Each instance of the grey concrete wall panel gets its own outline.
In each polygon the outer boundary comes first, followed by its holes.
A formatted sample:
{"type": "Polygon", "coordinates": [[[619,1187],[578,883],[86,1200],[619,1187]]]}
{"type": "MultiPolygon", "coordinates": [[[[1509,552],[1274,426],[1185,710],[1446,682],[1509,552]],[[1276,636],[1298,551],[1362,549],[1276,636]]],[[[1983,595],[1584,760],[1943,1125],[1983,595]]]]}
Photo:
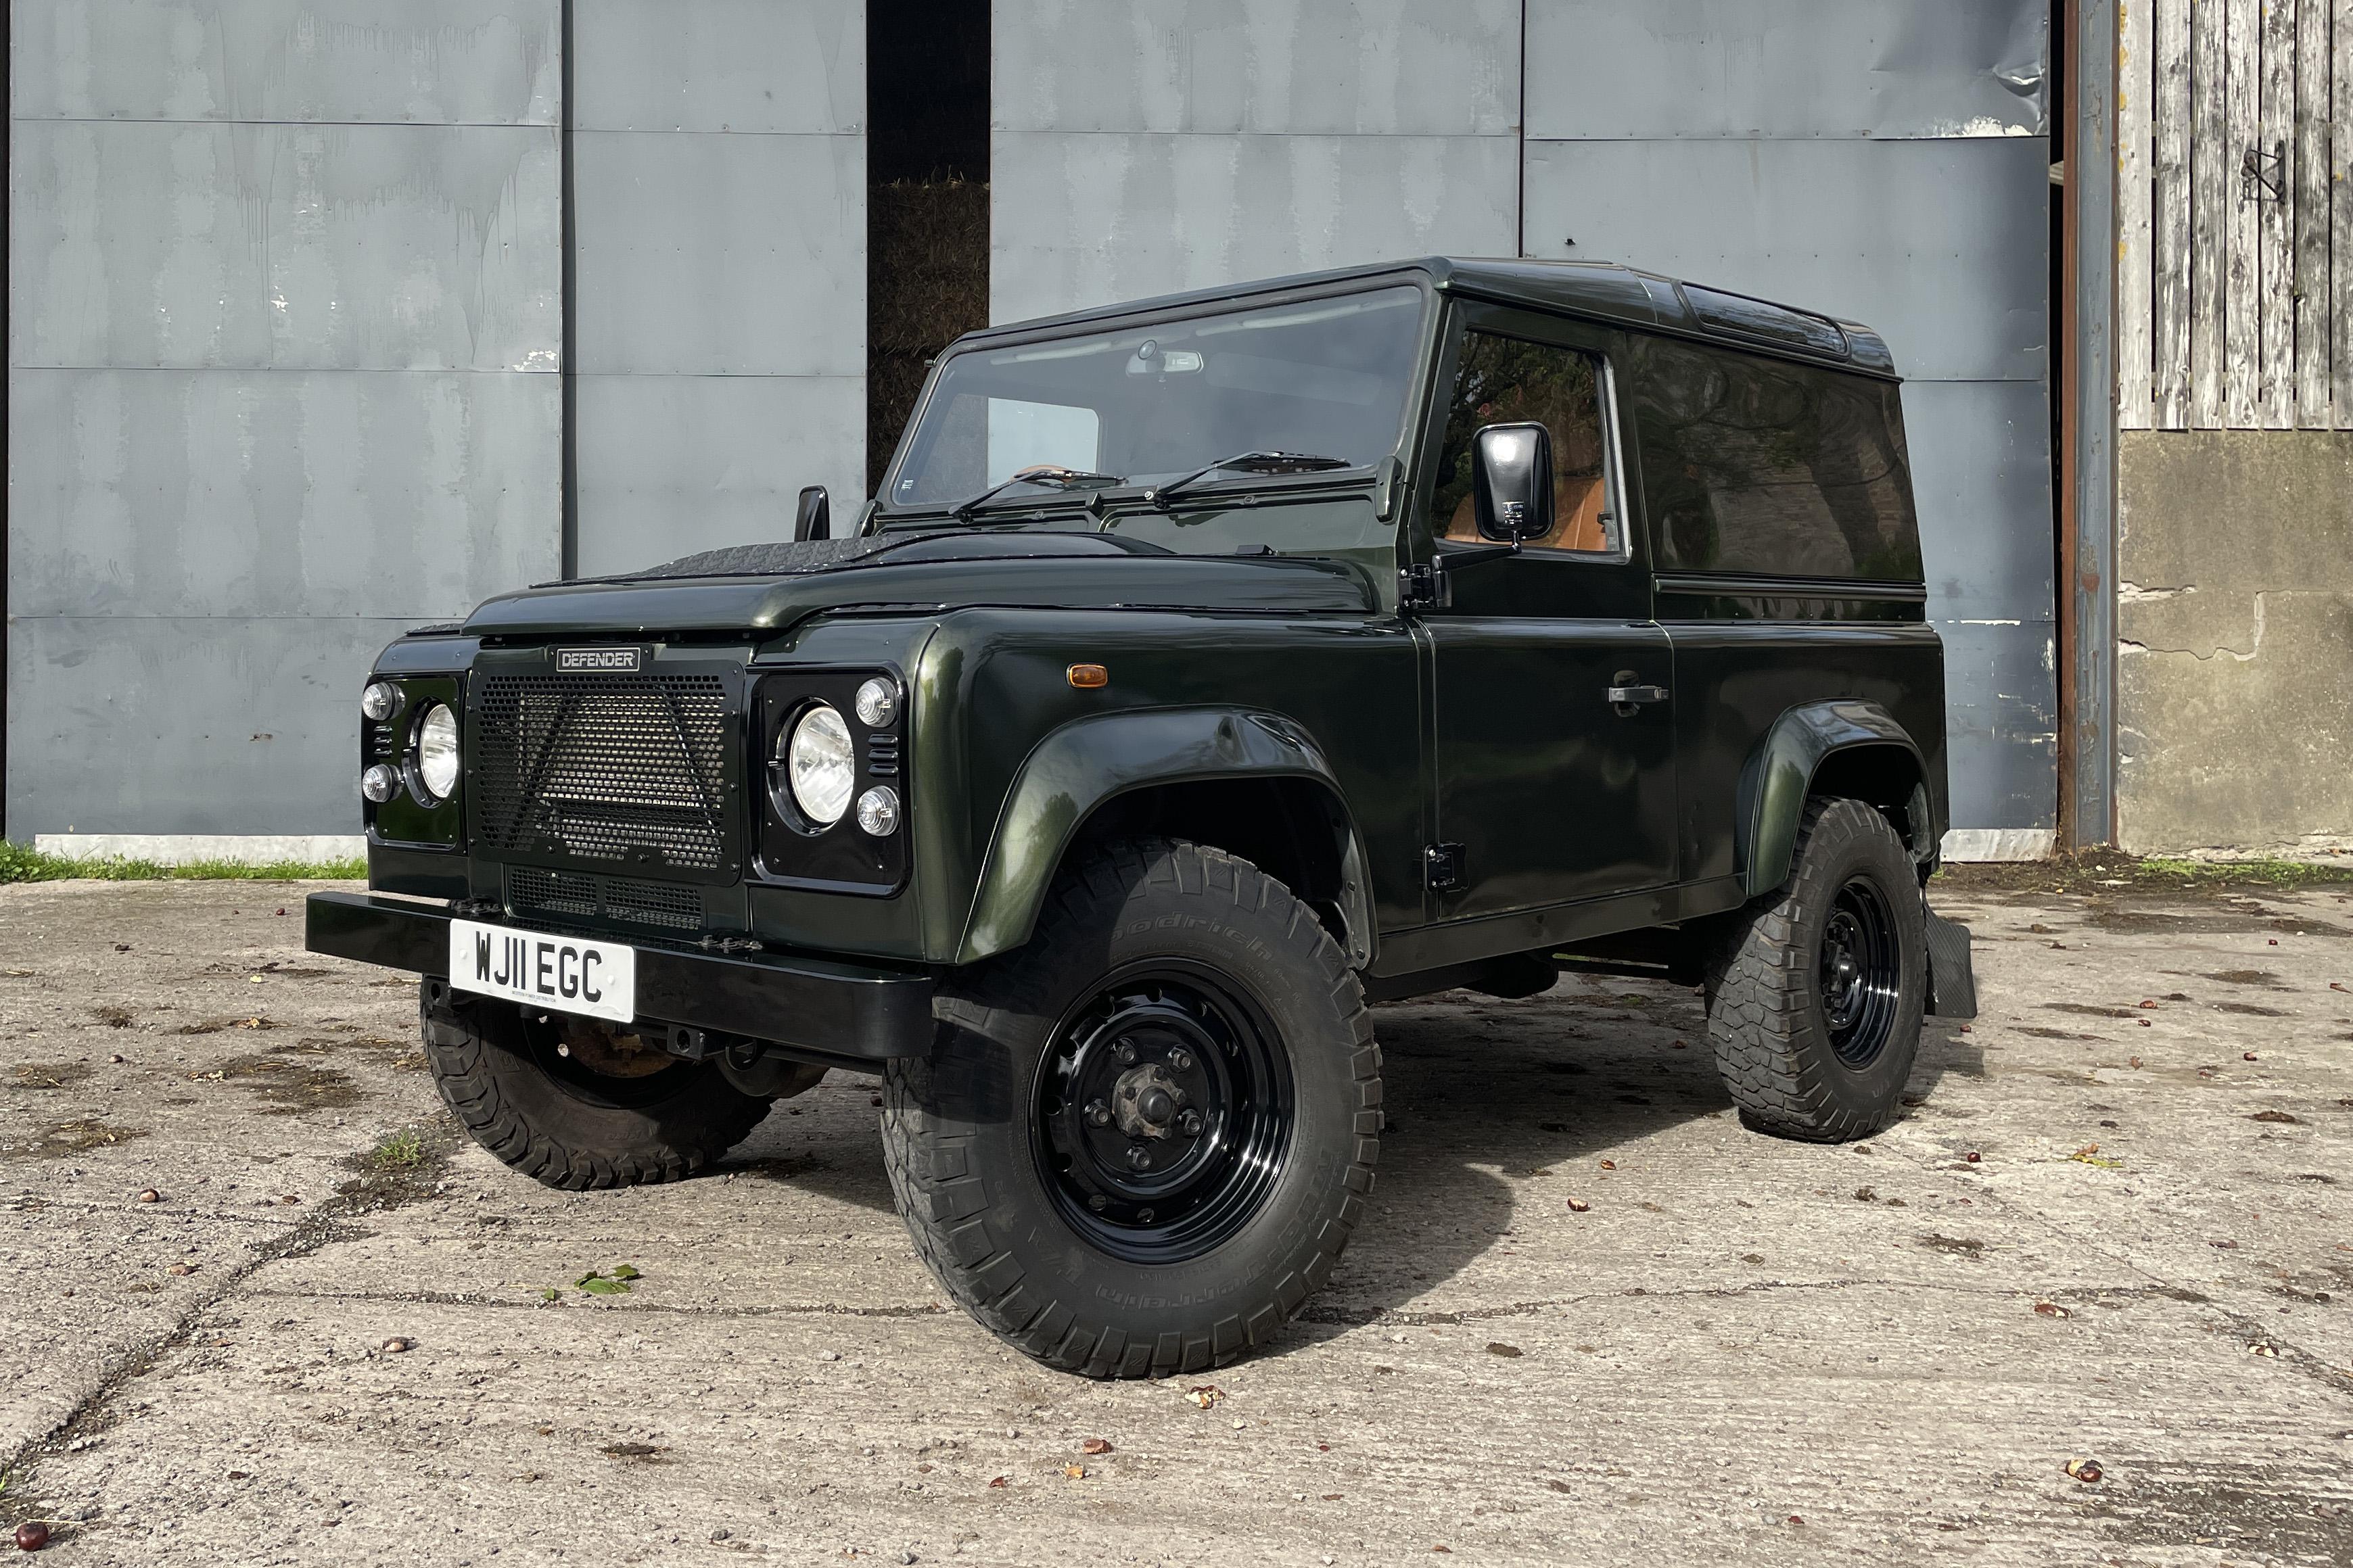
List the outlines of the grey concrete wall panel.
{"type": "Polygon", "coordinates": [[[592,576],[645,567],[703,549],[790,538],[797,490],[807,484],[824,484],[836,499],[836,528],[849,525],[851,500],[865,493],[863,377],[806,377],[583,375],[576,393],[583,431],[594,434],[580,446],[579,571],[592,576]]]}
{"type": "Polygon", "coordinates": [[[1529,135],[1536,139],[1708,138],[1769,139],[2027,136],[2044,132],[2050,0],[1528,0],[1529,135]]]}
{"type": "Polygon", "coordinates": [[[599,132],[576,135],[575,159],[578,353],[583,373],[863,376],[865,351],[865,173],[863,136],[727,135],[661,132],[599,132]]]}
{"type": "Polygon", "coordinates": [[[1910,382],[1902,393],[1932,618],[2000,622],[2052,620],[2054,557],[2047,522],[2052,512],[2046,395],[2039,382],[1910,382]]]}
{"type": "Polygon", "coordinates": [[[860,132],[864,118],[865,31],[863,7],[836,0],[575,0],[574,125],[580,130],[828,134],[860,132]]]}
{"type": "Polygon", "coordinates": [[[1966,828],[2049,828],[2056,818],[2055,628],[2046,621],[2010,626],[1938,621],[1936,626],[1947,649],[1947,716],[1952,825],[1966,828]]]}
{"type": "MultiPolygon", "coordinates": [[[[9,404],[12,468],[8,613],[16,617],[453,616],[488,595],[554,575],[558,568],[560,389],[556,376],[522,374],[62,370],[15,371],[9,404]]],[[[49,700],[39,684],[12,689],[15,700],[39,709],[49,700]]]]}
{"type": "Polygon", "coordinates": [[[12,700],[8,709],[8,832],[20,840],[45,832],[352,834],[359,829],[356,771],[357,694],[374,654],[414,622],[350,618],[26,618],[9,627],[7,680],[12,694],[37,694],[36,700],[12,700]]]}
{"type": "Polygon", "coordinates": [[[1515,0],[997,0],[995,9],[994,125],[999,131],[1369,134],[1394,136],[1481,136],[1514,134],[1518,127],[1520,6],[1515,0]]]}
{"type": "Polygon", "coordinates": [[[1408,137],[997,133],[992,138],[991,319],[1002,322],[1133,298],[1317,268],[1429,254],[1510,255],[1516,242],[1516,140],[1510,137],[1408,137]]]}
{"type": "Polygon", "coordinates": [[[1525,181],[1527,252],[1535,257],[1608,259],[1862,321],[1883,331],[1907,378],[2039,380],[2047,366],[2048,149],[2040,137],[1954,141],[1556,142],[1529,143],[1525,181]]]}
{"type": "Polygon", "coordinates": [[[554,125],[560,114],[560,5],[557,0],[12,0],[14,115],[19,118],[554,125]]]}
{"type": "Polygon", "coordinates": [[[10,259],[14,363],[62,366],[555,370],[561,345],[559,133],[543,128],[20,121],[12,128],[15,174],[10,259]]]}

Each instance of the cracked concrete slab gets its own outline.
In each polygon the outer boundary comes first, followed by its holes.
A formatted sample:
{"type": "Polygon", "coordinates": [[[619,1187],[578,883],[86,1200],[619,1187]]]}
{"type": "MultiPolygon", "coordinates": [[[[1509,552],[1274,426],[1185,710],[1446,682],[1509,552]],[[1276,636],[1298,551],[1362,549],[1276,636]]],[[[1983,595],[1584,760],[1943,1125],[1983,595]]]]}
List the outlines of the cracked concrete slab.
{"type": "Polygon", "coordinates": [[[840,1074],[776,1112],[711,1176],[669,1187],[574,1195],[535,1187],[467,1144],[395,1190],[346,1164],[399,1129],[441,1126],[430,1083],[406,1061],[414,1000],[374,973],[299,954],[298,888],[169,884],[0,888],[0,1067],[87,1066],[70,1083],[11,1089],[12,1131],[76,1117],[147,1134],[58,1156],[0,1152],[9,1516],[59,1519],[59,1561],[264,1563],[1381,1562],[1447,1552],[1501,1563],[1594,1560],[2347,1564],[2353,1554],[2353,888],[2230,900],[1952,890],[1939,906],[1975,927],[1984,1018],[1930,1026],[1905,1120],[1862,1146],[1815,1149],[1746,1133],[1716,1087],[1690,992],[1582,976],[1522,1003],[1458,994],[1379,1008],[1391,1117],[1369,1224],[1272,1352],[1201,1378],[1100,1385],[1036,1369],[946,1305],[905,1244],[875,1147],[872,1080],[840,1074]],[[277,1099],[217,1063],[309,1042],[306,1064],[346,1075],[342,1104],[277,1099]],[[590,1296],[574,1282],[628,1264],[627,1293],[590,1296]],[[243,1014],[283,1027],[178,1035],[243,1014]],[[2092,1485],[2062,1473],[2084,1457],[2105,1467],[2092,1485]]]}

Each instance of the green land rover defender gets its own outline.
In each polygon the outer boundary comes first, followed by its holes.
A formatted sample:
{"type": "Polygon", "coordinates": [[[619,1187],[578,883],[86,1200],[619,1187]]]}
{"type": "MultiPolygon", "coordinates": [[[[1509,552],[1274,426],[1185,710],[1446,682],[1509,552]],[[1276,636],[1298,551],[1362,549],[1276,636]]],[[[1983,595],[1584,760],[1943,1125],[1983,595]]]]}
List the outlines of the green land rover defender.
{"type": "Polygon", "coordinates": [[[1371,1002],[1460,987],[1517,998],[1579,968],[1704,987],[1710,1042],[1739,1114],[1757,1131],[1826,1142],[1868,1135],[1894,1117],[1925,1016],[1973,1011],[1968,935],[1925,907],[1947,812],[1942,651],[1926,602],[1896,374],[1883,340],[1861,326],[1608,265],[1429,259],[1124,305],[969,334],[940,358],[875,500],[834,538],[822,490],[805,491],[793,537],[505,595],[386,647],[359,699],[371,891],[309,900],[311,948],[419,973],[427,1054],[446,1101],[489,1152],[539,1181],[575,1190],[692,1176],[835,1066],[880,1074],[885,1163],[913,1243],[946,1290],[995,1334],[1047,1364],[1098,1377],[1196,1372],[1263,1344],[1322,1283],[1366,1210],[1384,1120],[1371,1002]]]}

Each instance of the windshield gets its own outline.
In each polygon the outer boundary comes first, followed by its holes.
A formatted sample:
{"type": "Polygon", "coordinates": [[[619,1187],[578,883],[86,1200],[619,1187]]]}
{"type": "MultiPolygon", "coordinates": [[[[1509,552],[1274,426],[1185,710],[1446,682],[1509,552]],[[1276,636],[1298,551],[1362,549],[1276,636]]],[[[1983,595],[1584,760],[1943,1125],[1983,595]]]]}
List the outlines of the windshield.
{"type": "Polygon", "coordinates": [[[1422,292],[1402,285],[1361,294],[1195,318],[1054,342],[964,352],[947,361],[887,495],[893,507],[955,505],[1040,464],[1140,485],[1177,479],[1236,454],[1268,449],[1337,459],[1350,467],[1371,465],[1397,449],[1420,335],[1422,292]]]}

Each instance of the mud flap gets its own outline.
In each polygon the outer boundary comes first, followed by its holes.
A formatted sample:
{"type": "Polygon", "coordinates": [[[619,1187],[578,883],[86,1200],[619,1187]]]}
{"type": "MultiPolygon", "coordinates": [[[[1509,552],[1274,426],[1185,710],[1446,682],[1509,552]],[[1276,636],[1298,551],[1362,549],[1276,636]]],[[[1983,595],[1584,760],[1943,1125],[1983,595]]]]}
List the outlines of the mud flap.
{"type": "Polygon", "coordinates": [[[1925,910],[1928,963],[1928,1014],[1941,1018],[1973,1019],[1978,1012],[1968,928],[1925,910]]]}

